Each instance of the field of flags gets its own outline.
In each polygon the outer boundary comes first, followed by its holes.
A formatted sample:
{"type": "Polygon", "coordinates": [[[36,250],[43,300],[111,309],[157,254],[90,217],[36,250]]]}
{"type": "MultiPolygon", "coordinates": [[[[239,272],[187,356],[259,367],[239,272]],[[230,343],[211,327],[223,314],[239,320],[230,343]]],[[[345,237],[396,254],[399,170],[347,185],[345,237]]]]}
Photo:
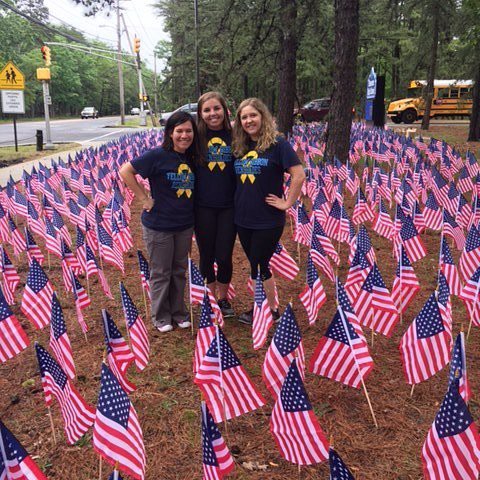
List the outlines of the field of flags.
{"type": "Polygon", "coordinates": [[[305,163],[307,178],[300,200],[289,210],[284,235],[271,260],[281,318],[273,320],[261,279],[251,282],[237,267],[246,261],[238,248],[235,254],[235,276],[228,293],[238,313],[253,306],[253,328],[225,321],[212,293],[206,287],[194,259],[189,259],[187,300],[194,320],[192,335],[177,331],[163,336],[155,335],[149,319],[150,292],[148,259],[142,253],[138,206],[118,175],[119,166],[162,142],[159,131],[138,133],[26,172],[18,183],[12,179],[0,190],[0,384],[6,393],[0,395],[0,479],[68,478],[69,462],[84,466],[72,478],[247,478],[401,478],[478,479],[480,464],[480,439],[477,429],[478,409],[468,410],[476,395],[467,375],[467,365],[478,374],[478,331],[480,324],[480,167],[472,151],[463,156],[445,141],[404,138],[388,130],[369,129],[354,123],[348,162],[323,161],[322,126],[296,127],[290,141],[305,163]],[[19,420],[38,418],[42,428],[40,444],[19,420]],[[33,377],[39,389],[25,394],[23,383],[33,377]],[[410,461],[402,463],[399,458],[404,447],[410,461]],[[403,441],[392,441],[400,430],[403,441]]]}

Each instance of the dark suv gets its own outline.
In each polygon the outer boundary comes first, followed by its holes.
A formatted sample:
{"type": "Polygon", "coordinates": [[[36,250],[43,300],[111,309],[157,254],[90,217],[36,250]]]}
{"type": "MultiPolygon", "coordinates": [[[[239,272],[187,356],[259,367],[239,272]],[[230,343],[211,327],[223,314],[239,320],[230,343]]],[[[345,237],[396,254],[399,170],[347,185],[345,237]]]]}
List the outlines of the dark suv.
{"type": "Polygon", "coordinates": [[[317,122],[324,121],[329,112],[330,106],[330,97],[324,97],[326,98],[317,99],[310,101],[294,112],[295,117],[299,120],[303,122],[317,122]]]}

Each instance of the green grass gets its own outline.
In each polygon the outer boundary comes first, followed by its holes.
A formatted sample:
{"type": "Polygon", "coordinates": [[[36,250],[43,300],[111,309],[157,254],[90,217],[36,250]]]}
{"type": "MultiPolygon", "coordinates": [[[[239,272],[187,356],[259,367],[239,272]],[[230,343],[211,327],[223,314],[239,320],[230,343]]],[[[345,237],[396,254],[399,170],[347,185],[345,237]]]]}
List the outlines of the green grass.
{"type": "MultiPolygon", "coordinates": [[[[134,127],[140,127],[140,119],[137,115],[137,117],[132,118],[125,121],[125,125],[123,126],[134,127]]],[[[151,117],[147,115],[147,127],[153,127],[151,117]]],[[[118,122],[116,126],[121,126],[118,122]]],[[[157,121],[158,123],[158,118],[157,121]]]]}
{"type": "Polygon", "coordinates": [[[80,147],[80,145],[76,143],[64,143],[60,144],[55,144],[55,150],[45,150],[37,152],[35,145],[19,145],[17,153],[14,146],[0,147],[0,168],[27,161],[32,160],[53,154],[74,149],[80,147]]]}

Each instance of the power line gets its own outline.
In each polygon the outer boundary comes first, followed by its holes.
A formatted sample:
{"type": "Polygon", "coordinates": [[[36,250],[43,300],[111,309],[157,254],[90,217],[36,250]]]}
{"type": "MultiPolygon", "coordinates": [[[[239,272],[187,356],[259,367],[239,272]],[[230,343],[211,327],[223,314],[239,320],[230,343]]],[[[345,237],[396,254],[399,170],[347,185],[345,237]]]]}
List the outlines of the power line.
{"type": "Polygon", "coordinates": [[[54,34],[59,35],[71,41],[82,44],[88,45],[88,42],[83,39],[77,38],[69,34],[60,31],[38,20],[31,17],[25,13],[19,10],[13,6],[7,3],[3,0],[0,0],[0,5],[7,9],[24,18],[30,22],[54,34]]]}

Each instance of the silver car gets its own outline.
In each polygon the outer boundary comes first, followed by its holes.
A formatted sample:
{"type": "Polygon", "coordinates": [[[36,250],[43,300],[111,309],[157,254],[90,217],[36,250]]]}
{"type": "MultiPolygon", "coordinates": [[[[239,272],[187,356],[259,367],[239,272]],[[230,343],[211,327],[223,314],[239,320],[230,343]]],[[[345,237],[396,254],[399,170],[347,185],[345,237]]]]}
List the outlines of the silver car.
{"type": "Polygon", "coordinates": [[[92,118],[95,119],[99,117],[98,112],[99,111],[94,108],[96,107],[85,107],[81,112],[81,118],[84,119],[92,118]]]}
{"type": "Polygon", "coordinates": [[[167,119],[173,114],[179,111],[184,111],[191,114],[196,122],[197,116],[197,110],[198,104],[196,103],[189,103],[184,105],[171,112],[167,112],[162,114],[160,121],[160,126],[165,126],[167,119]]]}

